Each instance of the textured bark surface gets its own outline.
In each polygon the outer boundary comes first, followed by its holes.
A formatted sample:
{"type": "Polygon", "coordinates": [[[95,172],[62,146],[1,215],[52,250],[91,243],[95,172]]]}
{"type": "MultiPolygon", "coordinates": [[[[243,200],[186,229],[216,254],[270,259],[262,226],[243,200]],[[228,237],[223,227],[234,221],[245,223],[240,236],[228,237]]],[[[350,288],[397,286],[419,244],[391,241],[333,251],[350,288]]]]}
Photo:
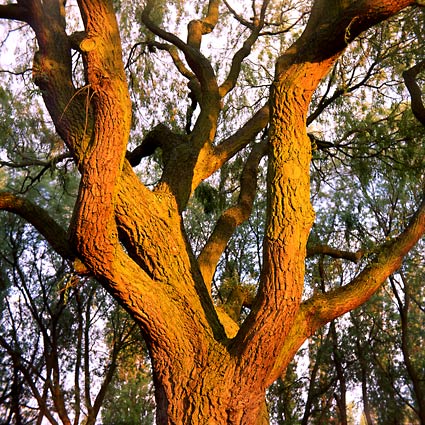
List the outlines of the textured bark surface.
{"type": "Polygon", "coordinates": [[[34,60],[34,79],[42,91],[44,100],[58,132],[70,150],[81,173],[81,184],[70,229],[71,239],[67,240],[64,231],[49,232],[54,225],[35,207],[10,194],[0,194],[0,208],[15,212],[30,220],[64,257],[77,259],[76,268],[92,274],[136,320],[143,330],[152,360],[156,395],[158,424],[264,424],[268,422],[265,401],[265,390],[285,369],[305,339],[322,325],[365,302],[400,265],[403,258],[425,231],[425,202],[419,209],[404,232],[379,250],[375,258],[349,285],[302,302],[307,240],[314,218],[310,197],[310,177],[311,143],[306,131],[306,116],[313,92],[349,42],[361,32],[415,2],[406,0],[353,1],[315,0],[307,27],[297,42],[277,59],[275,79],[270,96],[270,104],[264,107],[235,134],[221,143],[213,145],[222,97],[234,88],[243,58],[247,56],[264,22],[264,10],[252,27],[252,34],[234,60],[228,79],[219,87],[212,66],[199,50],[201,37],[215,29],[219,1],[210,1],[205,18],[190,23],[187,43],[155,26],[149,16],[156,3],[148,0],[142,19],[151,31],[183,52],[189,68],[181,71],[192,82],[193,92],[200,105],[200,114],[190,135],[172,135],[170,144],[164,138],[167,129],[158,127],[151,132],[143,148],[126,156],[133,164],[160,145],[164,153],[164,174],[153,191],[142,184],[125,158],[131,119],[131,106],[123,65],[119,32],[111,1],[97,0],[79,0],[86,32],[68,38],[60,1],[34,0],[0,7],[0,17],[25,21],[32,26],[40,48],[34,60]],[[234,229],[246,219],[253,202],[256,168],[266,148],[268,152],[268,198],[263,267],[259,289],[248,318],[239,327],[231,317],[214,306],[210,286],[215,267],[234,229]],[[224,213],[199,258],[195,258],[186,240],[181,214],[195,188],[254,138],[268,121],[271,125],[268,146],[259,146],[253,150],[244,172],[238,205],[224,213]],[[71,81],[71,44],[83,54],[87,82],[85,86],[77,90],[71,81]]]}

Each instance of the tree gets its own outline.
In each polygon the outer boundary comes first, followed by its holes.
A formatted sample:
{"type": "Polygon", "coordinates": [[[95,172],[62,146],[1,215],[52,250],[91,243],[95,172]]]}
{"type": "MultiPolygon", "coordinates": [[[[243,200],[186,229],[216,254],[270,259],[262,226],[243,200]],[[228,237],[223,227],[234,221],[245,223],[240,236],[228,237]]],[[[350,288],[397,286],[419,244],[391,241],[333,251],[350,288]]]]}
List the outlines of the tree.
{"type": "Polygon", "coordinates": [[[0,422],[7,424],[40,423],[44,420],[52,424],[95,423],[115,372],[120,363],[121,353],[136,345],[132,337],[135,324],[122,311],[117,304],[113,305],[103,289],[89,280],[85,282],[69,272],[67,264],[51,251],[35,232],[15,217],[8,217],[12,222],[2,226],[2,250],[0,258],[5,281],[9,287],[2,288],[1,301],[3,307],[0,317],[0,351],[2,359],[0,390],[1,395],[0,422]],[[101,344],[105,337],[105,322],[109,325],[107,329],[109,342],[108,346],[101,344]]]}
{"type": "MultiPolygon", "coordinates": [[[[140,337],[140,333],[135,334],[141,344],[132,344],[127,350],[123,350],[120,357],[120,362],[117,373],[108,392],[102,407],[102,424],[134,424],[149,425],[154,423],[154,413],[155,407],[153,398],[152,381],[146,355],[146,350],[140,351],[140,345],[144,344],[140,337]]],[[[118,316],[120,318],[126,317],[128,323],[129,317],[121,310],[118,316]]],[[[137,333],[133,329],[133,334],[137,333]]]]}
{"type": "MultiPolygon", "coordinates": [[[[98,284],[89,279],[75,275],[67,261],[54,253],[37,231],[17,216],[1,214],[0,219],[0,304],[0,353],[2,360],[0,387],[1,398],[0,423],[29,423],[47,421],[51,423],[95,423],[97,417],[117,368],[121,366],[121,351],[130,350],[132,344],[139,345],[134,336],[136,325],[98,284]]],[[[69,217],[76,180],[66,160],[63,167],[55,167],[56,157],[46,161],[37,161],[36,156],[47,151],[49,158],[57,149],[58,140],[43,123],[32,119],[32,115],[37,109],[27,101],[9,96],[6,91],[1,91],[1,134],[2,158],[13,158],[13,163],[9,160],[1,161],[0,166],[10,168],[1,183],[17,191],[24,191],[28,199],[36,199],[40,202],[48,202],[50,212],[58,214],[64,223],[69,217]],[[28,149],[17,152],[13,142],[18,136],[22,144],[28,143],[28,149]],[[18,118],[14,114],[14,108],[20,111],[18,118]]]]}
{"type": "MultiPolygon", "coordinates": [[[[218,131],[225,104],[243,74],[243,63],[261,34],[270,33],[268,14],[274,5],[287,18],[294,5],[288,1],[253,3],[249,18],[227,5],[220,10],[220,1],[210,0],[201,13],[203,17],[189,21],[186,41],[161,26],[161,14],[172,2],[147,1],[138,16],[144,23],[146,38],[139,42],[149,50],[165,50],[187,82],[191,103],[186,124],[172,119],[168,126],[161,123],[148,131],[137,149],[127,152],[132,126],[132,104],[123,59],[123,49],[113,1],[78,0],[84,30],[68,34],[64,1],[21,0],[0,6],[0,18],[28,23],[35,36],[38,50],[34,53],[33,77],[56,130],[81,175],[79,191],[67,231],[40,206],[17,194],[4,191],[0,196],[0,208],[18,214],[34,225],[59,254],[72,263],[76,273],[94,276],[129,313],[140,326],[151,356],[157,408],[157,423],[267,424],[265,390],[281,375],[303,342],[323,325],[367,301],[401,264],[403,259],[425,232],[425,199],[421,200],[409,223],[402,232],[375,246],[368,256],[369,262],[346,284],[303,300],[307,240],[315,218],[310,198],[311,137],[307,135],[306,120],[313,93],[347,47],[361,33],[410,6],[424,6],[422,1],[404,0],[348,1],[314,0],[303,33],[275,59],[275,71],[268,98],[249,119],[230,135],[218,131]],[[213,301],[212,281],[217,265],[235,229],[249,217],[255,195],[258,164],[266,154],[268,163],[266,218],[259,285],[248,315],[238,323],[213,301]],[[195,190],[241,151],[246,151],[237,202],[224,210],[199,255],[195,254],[185,233],[184,214],[195,190]],[[244,43],[236,51],[221,84],[214,66],[201,49],[201,42],[218,27],[222,10],[229,10],[243,30],[244,43]],[[153,188],[144,184],[133,169],[145,157],[153,154],[161,148],[161,176],[153,188]],[[83,76],[73,74],[77,64],[83,67],[83,76]],[[73,63],[73,51],[78,53],[81,60],[73,63]],[[268,125],[266,138],[257,137],[268,125]]],[[[412,77],[412,103],[420,117],[421,105],[415,73],[412,77]]],[[[344,257],[344,252],[317,245],[316,251],[344,257]]]]}

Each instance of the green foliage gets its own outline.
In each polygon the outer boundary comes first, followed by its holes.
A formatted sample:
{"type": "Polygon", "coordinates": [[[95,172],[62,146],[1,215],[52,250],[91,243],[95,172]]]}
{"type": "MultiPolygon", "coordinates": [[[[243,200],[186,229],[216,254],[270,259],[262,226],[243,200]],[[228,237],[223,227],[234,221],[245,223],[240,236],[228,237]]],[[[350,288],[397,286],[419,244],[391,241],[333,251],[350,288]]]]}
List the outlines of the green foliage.
{"type": "Polygon", "coordinates": [[[121,360],[105,400],[102,410],[102,423],[106,425],[151,425],[154,421],[154,413],[155,405],[153,397],[153,388],[149,365],[145,352],[139,348],[144,344],[138,345],[138,352],[134,351],[129,353],[125,353],[125,358],[121,360]]]}
{"type": "Polygon", "coordinates": [[[284,377],[278,379],[270,388],[268,392],[268,398],[270,411],[270,415],[272,419],[272,423],[280,424],[293,425],[299,424],[300,418],[302,416],[303,394],[304,385],[297,372],[297,361],[293,360],[287,369],[284,377]]]}
{"type": "Polygon", "coordinates": [[[204,213],[208,215],[220,213],[223,210],[224,204],[223,194],[222,194],[215,188],[207,183],[202,183],[204,184],[199,185],[195,191],[195,197],[201,204],[203,208],[204,213]]]}

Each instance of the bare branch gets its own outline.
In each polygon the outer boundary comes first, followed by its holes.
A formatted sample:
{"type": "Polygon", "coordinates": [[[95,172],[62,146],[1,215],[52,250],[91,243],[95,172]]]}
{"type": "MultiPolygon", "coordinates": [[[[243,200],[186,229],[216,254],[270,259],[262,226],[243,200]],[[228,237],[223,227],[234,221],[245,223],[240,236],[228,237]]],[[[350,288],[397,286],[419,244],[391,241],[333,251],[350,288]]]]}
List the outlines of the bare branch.
{"type": "Polygon", "coordinates": [[[349,87],[340,88],[336,89],[332,95],[326,99],[325,95],[320,101],[318,105],[314,111],[308,116],[307,121],[307,125],[309,125],[330,105],[334,102],[341,97],[345,95],[353,92],[359,88],[365,85],[372,75],[375,68],[378,64],[378,62],[374,62],[369,68],[362,80],[355,84],[349,87]]]}
{"type": "Polygon", "coordinates": [[[219,219],[210,237],[198,258],[198,262],[206,285],[210,290],[213,275],[218,261],[223,252],[226,247],[229,240],[238,226],[248,219],[251,213],[256,192],[258,167],[260,161],[266,152],[268,146],[264,141],[254,146],[247,160],[241,175],[239,197],[236,205],[226,210],[219,219]]]}
{"type": "Polygon", "coordinates": [[[7,192],[0,193],[0,210],[8,211],[16,214],[23,218],[33,225],[46,239],[50,244],[54,250],[64,258],[74,260],[76,256],[68,241],[67,232],[42,208],[32,203],[26,199],[7,192]]]}
{"type": "Polygon", "coordinates": [[[154,6],[154,1],[151,0],[147,2],[142,14],[142,21],[152,33],[177,47],[183,52],[190,67],[196,75],[202,87],[211,89],[211,83],[215,83],[215,75],[210,63],[200,52],[199,49],[193,47],[187,44],[177,36],[158,27],[150,18],[150,13],[154,6]]]}
{"type": "Polygon", "coordinates": [[[0,166],[5,166],[11,168],[23,168],[31,166],[40,166],[49,168],[62,161],[67,158],[71,158],[71,155],[68,153],[64,153],[53,158],[49,160],[41,160],[37,158],[24,158],[24,160],[20,162],[0,161],[0,166]]]}
{"type": "Polygon", "coordinates": [[[28,12],[28,10],[24,7],[20,5],[16,4],[10,4],[6,5],[0,5],[0,19],[8,19],[20,21],[27,22],[29,21],[28,12]]]}
{"type": "Polygon", "coordinates": [[[171,57],[176,67],[181,74],[189,80],[195,79],[194,73],[189,70],[183,62],[180,57],[177,50],[176,46],[169,44],[154,42],[150,42],[150,45],[157,48],[161,50],[167,51],[171,57]]]}
{"type": "MultiPolygon", "coordinates": [[[[289,32],[299,24],[305,17],[307,13],[302,13],[298,19],[296,19],[296,21],[282,29],[274,31],[262,31],[259,36],[274,36],[284,34],[289,32]]],[[[270,26],[280,26],[284,24],[282,23],[276,23],[278,24],[270,23],[265,23],[265,25],[270,26]]]]}
{"type": "Polygon", "coordinates": [[[383,244],[376,252],[376,256],[350,284],[334,290],[326,294],[318,295],[303,303],[302,308],[304,314],[308,314],[314,322],[315,329],[333,319],[353,309],[367,301],[390,275],[398,270],[405,256],[422,237],[425,232],[425,195],[421,204],[404,231],[392,240],[383,244]]]}
{"type": "Polygon", "coordinates": [[[253,23],[249,21],[246,20],[233,9],[226,0],[224,0],[224,3],[229,11],[234,17],[240,23],[248,28],[253,29],[253,23]]]}
{"type": "MultiPolygon", "coordinates": [[[[189,87],[194,97],[199,103],[201,111],[191,133],[191,137],[194,147],[193,154],[193,158],[199,155],[199,151],[205,147],[208,152],[215,136],[218,117],[221,106],[219,90],[215,73],[209,60],[201,53],[199,49],[191,45],[185,43],[178,37],[160,28],[152,22],[149,16],[155,2],[150,0],[145,7],[142,14],[142,20],[151,32],[174,45],[184,53],[187,63],[196,76],[197,81],[191,78],[189,87]]],[[[208,25],[213,25],[216,18],[218,2],[211,0],[207,20],[208,25]]],[[[187,201],[189,192],[185,189],[185,195],[182,196],[182,200],[187,201]]]]}
{"type": "Polygon", "coordinates": [[[252,31],[250,35],[243,44],[242,48],[237,51],[233,58],[231,67],[230,71],[226,80],[220,87],[220,96],[223,97],[230,91],[234,88],[237,82],[240,73],[241,67],[243,61],[251,52],[252,47],[258,38],[261,30],[264,25],[265,14],[269,1],[270,0],[265,0],[262,6],[260,16],[259,18],[255,18],[252,27],[252,31]]]}
{"type": "Polygon", "coordinates": [[[41,395],[38,389],[34,382],[34,376],[31,370],[31,365],[26,366],[26,362],[22,355],[22,352],[17,350],[12,347],[2,335],[0,335],[0,345],[8,354],[12,359],[15,368],[21,372],[25,379],[31,389],[33,395],[37,402],[40,409],[44,414],[51,424],[55,425],[59,424],[55,419],[48,408],[46,402],[46,398],[45,394],[41,395]]]}
{"type": "Polygon", "coordinates": [[[411,105],[412,111],[415,116],[421,124],[425,126],[425,108],[422,97],[422,92],[416,80],[417,75],[421,72],[425,70],[425,60],[422,60],[414,66],[407,70],[402,73],[407,88],[410,94],[411,98],[411,105]]]}
{"type": "Polygon", "coordinates": [[[199,50],[200,48],[202,37],[204,35],[212,32],[214,28],[217,23],[218,19],[219,0],[210,0],[209,2],[207,14],[205,18],[201,20],[193,20],[189,23],[188,28],[188,35],[187,44],[192,47],[199,50]]]}
{"type": "Polygon", "coordinates": [[[221,167],[221,166],[249,143],[253,141],[258,134],[266,127],[269,121],[269,106],[267,103],[255,113],[241,128],[228,138],[224,140],[215,148],[214,154],[214,159],[211,163],[210,175],[221,167]]]}
{"type": "Polygon", "coordinates": [[[158,124],[153,130],[148,133],[142,143],[131,152],[127,151],[126,157],[132,166],[138,165],[143,158],[152,155],[158,147],[159,148],[163,149],[163,157],[165,164],[172,151],[182,142],[182,136],[179,135],[171,131],[168,127],[163,124],[158,124]]]}
{"type": "Polygon", "coordinates": [[[14,71],[2,69],[0,69],[0,73],[4,74],[8,74],[18,76],[24,75],[24,74],[32,71],[32,68],[27,68],[20,71],[14,71]]]}
{"type": "MultiPolygon", "coordinates": [[[[293,357],[307,337],[312,335],[322,325],[359,306],[369,299],[389,276],[399,268],[404,257],[425,233],[425,197],[404,232],[388,243],[381,246],[375,259],[349,284],[324,294],[317,295],[303,302],[282,348],[280,361],[285,364],[293,357]]],[[[279,365],[276,365],[276,373],[279,373],[279,365]]]]}
{"type": "Polygon", "coordinates": [[[355,263],[359,262],[364,255],[366,253],[362,250],[355,252],[346,251],[333,248],[327,245],[316,245],[312,246],[307,246],[307,257],[311,257],[317,255],[326,255],[334,258],[345,259],[351,261],[355,263]]]}
{"type": "MultiPolygon", "coordinates": [[[[314,329],[333,319],[338,308],[347,311],[360,304],[358,298],[366,299],[364,293],[372,294],[392,271],[398,268],[404,255],[425,231],[425,199],[418,234],[406,236],[408,241],[395,244],[370,267],[376,267],[376,272],[363,275],[364,281],[356,281],[353,285],[353,296],[338,293],[335,304],[328,294],[308,304],[301,304],[305,278],[305,254],[308,235],[314,220],[310,197],[310,186],[309,171],[311,155],[311,148],[304,124],[312,93],[350,42],[363,31],[384,20],[412,4],[412,0],[393,2],[389,0],[379,0],[371,2],[341,2],[333,0],[316,0],[313,5],[309,21],[301,37],[277,59],[271,102],[274,114],[271,120],[268,185],[268,216],[263,247],[264,259],[259,289],[250,313],[228,349],[250,364],[256,364],[260,359],[270,367],[263,373],[265,387],[273,382],[282,372],[278,365],[288,364],[287,353],[294,354],[293,349],[298,349],[305,339],[308,327],[314,322],[314,329]],[[280,336],[274,341],[265,338],[272,334],[280,336]],[[376,281],[380,281],[372,292],[367,292],[376,281]],[[275,356],[276,362],[270,363],[271,352],[275,356]],[[310,322],[298,327],[298,323],[303,321],[310,322]]],[[[240,379],[247,385],[253,385],[255,381],[241,374],[240,379]]]]}

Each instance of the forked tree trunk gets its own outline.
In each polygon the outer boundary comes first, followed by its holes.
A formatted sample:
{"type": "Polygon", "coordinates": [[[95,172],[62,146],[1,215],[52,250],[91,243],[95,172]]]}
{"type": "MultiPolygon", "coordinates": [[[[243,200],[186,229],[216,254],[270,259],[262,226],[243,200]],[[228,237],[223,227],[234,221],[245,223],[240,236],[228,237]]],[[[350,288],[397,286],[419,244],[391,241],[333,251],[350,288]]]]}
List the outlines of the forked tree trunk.
{"type": "MultiPolygon", "coordinates": [[[[309,175],[311,147],[306,131],[306,117],[312,94],[348,43],[364,30],[411,4],[413,0],[365,0],[359,1],[315,0],[305,33],[277,60],[275,80],[271,91],[267,221],[265,234],[263,267],[257,296],[250,314],[239,329],[220,317],[205,283],[200,266],[188,246],[183,229],[181,213],[195,187],[213,172],[207,163],[217,161],[213,146],[220,106],[220,91],[212,67],[200,53],[195,38],[190,36],[188,44],[158,29],[157,34],[182,49],[204,93],[198,124],[190,136],[175,148],[160,184],[152,192],[141,183],[125,158],[131,123],[131,105],[122,58],[121,43],[112,1],[82,0],[78,2],[86,31],[74,40],[82,53],[87,80],[84,90],[73,90],[71,50],[58,0],[21,2],[23,7],[1,9],[30,23],[36,34],[40,50],[33,67],[35,81],[40,87],[56,128],[73,154],[82,176],[79,194],[69,232],[73,242],[72,253],[129,312],[142,328],[152,359],[157,405],[157,425],[211,424],[224,425],[264,425],[268,423],[265,395],[267,389],[282,373],[306,338],[320,326],[366,301],[390,274],[400,266],[403,257],[425,232],[425,201],[405,232],[350,284],[329,293],[316,296],[302,303],[307,238],[314,218],[310,200],[309,175]]],[[[210,0],[210,19],[204,22],[199,34],[211,31],[217,18],[219,1],[210,0]]],[[[9,206],[17,197],[3,196],[1,208],[22,212],[35,221],[26,204],[9,206]]],[[[217,265],[210,256],[211,270],[217,265]]],[[[46,224],[40,226],[48,238],[46,224]]]]}

